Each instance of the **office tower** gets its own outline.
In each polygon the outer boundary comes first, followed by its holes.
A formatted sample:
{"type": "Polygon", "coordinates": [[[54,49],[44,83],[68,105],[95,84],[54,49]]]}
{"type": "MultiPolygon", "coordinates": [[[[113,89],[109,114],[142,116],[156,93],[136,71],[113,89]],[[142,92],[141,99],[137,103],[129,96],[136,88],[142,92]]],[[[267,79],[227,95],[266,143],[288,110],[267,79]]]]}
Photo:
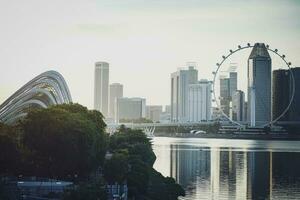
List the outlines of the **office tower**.
{"type": "Polygon", "coordinates": [[[268,51],[263,43],[256,43],[254,46],[248,59],[248,103],[249,101],[248,107],[250,123],[251,126],[260,126],[270,122],[271,118],[271,70],[272,66],[271,62],[271,58],[268,51]]]}
{"type": "MultiPolygon", "coordinates": [[[[289,120],[292,121],[300,121],[300,86],[300,67],[295,67],[297,68],[293,68],[292,71],[295,81],[295,94],[293,100],[293,101],[289,110],[289,120]]],[[[292,91],[292,80],[290,80],[290,91],[292,91]]]]}
{"type": "Polygon", "coordinates": [[[122,97],[124,98],[118,98],[116,102],[116,118],[117,122],[121,122],[124,120],[128,121],[133,120],[141,119],[146,117],[146,100],[143,98],[128,98],[122,97]]]}
{"type": "Polygon", "coordinates": [[[237,90],[234,94],[232,98],[232,120],[239,121],[239,122],[243,122],[244,120],[244,115],[245,107],[244,109],[245,103],[245,96],[243,91],[239,90],[237,90]]]}
{"type": "MultiPolygon", "coordinates": [[[[284,111],[288,105],[289,104],[290,94],[290,88],[289,84],[290,74],[288,70],[278,69],[280,70],[274,70],[273,73],[272,95],[272,119],[275,119],[279,117],[284,111]]],[[[282,117],[281,116],[280,121],[288,121],[288,113],[287,113],[282,117]]]]}
{"type": "Polygon", "coordinates": [[[160,120],[160,119],[162,112],[162,106],[158,105],[149,105],[151,106],[146,106],[146,118],[152,120],[154,122],[159,122],[160,120]]]}
{"type": "Polygon", "coordinates": [[[189,66],[188,69],[179,69],[178,71],[171,74],[171,121],[176,122],[186,122],[188,119],[188,89],[190,84],[194,84],[197,83],[198,77],[198,72],[195,68],[194,66],[189,66]]]}
{"type": "Polygon", "coordinates": [[[209,81],[205,80],[201,80],[196,84],[190,84],[189,87],[189,94],[188,98],[189,102],[189,116],[188,121],[191,122],[200,122],[204,120],[211,120],[211,91],[212,83],[209,81]]]}
{"type": "Polygon", "coordinates": [[[109,102],[109,117],[115,119],[115,110],[116,102],[117,98],[119,98],[123,97],[123,85],[119,83],[112,83],[111,85],[110,83],[109,90],[110,88],[109,97],[110,95],[109,102]]]}
{"type": "Polygon", "coordinates": [[[109,88],[109,63],[105,62],[96,62],[95,65],[94,93],[94,109],[100,111],[106,118],[108,115],[108,108],[109,88]]]}
{"type": "Polygon", "coordinates": [[[228,116],[229,116],[230,104],[230,80],[229,78],[221,77],[220,80],[220,106],[224,113],[228,116]]]}
{"type": "Polygon", "coordinates": [[[230,72],[229,75],[229,88],[230,94],[231,100],[232,98],[235,93],[237,89],[237,72],[230,72]]]}
{"type": "MultiPolygon", "coordinates": [[[[290,72],[290,70],[286,70],[280,69],[278,70],[274,70],[273,73],[272,96],[272,119],[275,119],[279,117],[287,107],[292,97],[293,84],[290,72]]],[[[295,93],[294,98],[289,110],[288,111],[283,117],[278,120],[281,121],[300,121],[300,68],[298,67],[296,68],[292,68],[291,70],[293,74],[295,81],[295,93]]]]}

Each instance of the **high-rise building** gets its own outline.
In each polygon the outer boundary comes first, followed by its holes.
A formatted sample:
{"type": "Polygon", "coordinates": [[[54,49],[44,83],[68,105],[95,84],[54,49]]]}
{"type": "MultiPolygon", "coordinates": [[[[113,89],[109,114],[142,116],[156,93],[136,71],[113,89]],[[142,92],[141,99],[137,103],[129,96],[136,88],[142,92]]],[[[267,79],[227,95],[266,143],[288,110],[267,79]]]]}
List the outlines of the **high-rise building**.
{"type": "MultiPolygon", "coordinates": [[[[300,86],[300,67],[295,67],[297,68],[293,68],[292,71],[294,77],[295,83],[295,92],[292,104],[291,105],[289,111],[289,120],[292,121],[300,121],[300,86]]],[[[290,83],[291,89],[289,90],[292,90],[292,82],[290,79],[290,83]]],[[[292,95],[292,92],[291,93],[292,95]]]]}
{"type": "Polygon", "coordinates": [[[119,122],[123,120],[134,120],[144,118],[146,117],[146,99],[142,98],[128,98],[122,97],[124,98],[119,98],[117,99],[116,108],[116,122],[119,122]]]}
{"type": "Polygon", "coordinates": [[[230,80],[229,78],[221,77],[220,80],[220,106],[224,113],[228,116],[229,116],[230,104],[230,80]]]}
{"type": "Polygon", "coordinates": [[[231,111],[231,107],[230,104],[235,93],[237,89],[237,72],[229,72],[229,78],[227,77],[221,77],[220,80],[220,105],[224,113],[228,116],[232,115],[231,114],[230,109],[231,111]]]}
{"type": "Polygon", "coordinates": [[[160,120],[160,119],[162,112],[162,106],[160,105],[149,105],[151,106],[146,106],[146,118],[152,120],[154,122],[159,122],[160,120]]]}
{"type": "Polygon", "coordinates": [[[95,65],[94,93],[94,109],[100,111],[106,118],[108,115],[108,108],[109,88],[109,63],[105,62],[96,62],[95,65]]]}
{"type": "MultiPolygon", "coordinates": [[[[290,70],[286,70],[280,69],[278,70],[274,70],[273,73],[272,97],[272,119],[274,120],[278,118],[284,111],[287,108],[290,101],[292,97],[293,84],[290,72],[290,70]]],[[[300,67],[296,67],[298,68],[292,68],[291,70],[293,74],[295,82],[295,92],[293,100],[289,110],[288,111],[284,116],[279,119],[279,121],[300,121],[300,67]]]]}
{"type": "Polygon", "coordinates": [[[271,68],[272,70],[271,58],[266,47],[263,43],[256,43],[254,46],[248,59],[248,107],[250,123],[251,126],[260,126],[265,124],[271,121],[271,68]]]}
{"type": "Polygon", "coordinates": [[[189,66],[188,69],[181,69],[171,74],[171,121],[176,122],[184,122],[188,120],[188,89],[190,84],[194,84],[197,83],[198,79],[198,72],[195,68],[194,66],[189,66]]]}
{"type": "Polygon", "coordinates": [[[230,72],[229,75],[229,88],[230,94],[231,100],[232,98],[235,93],[237,89],[237,72],[230,72]]]}
{"type": "Polygon", "coordinates": [[[237,90],[234,94],[232,98],[232,120],[242,122],[244,121],[244,115],[245,107],[244,109],[245,103],[245,96],[243,91],[239,90],[237,90]]]}
{"type": "Polygon", "coordinates": [[[201,80],[196,84],[190,84],[189,87],[189,94],[188,98],[189,102],[189,116],[188,121],[191,122],[200,122],[204,120],[211,120],[211,91],[212,83],[209,81],[205,80],[201,80]]]}
{"type": "Polygon", "coordinates": [[[119,98],[123,97],[123,85],[119,83],[112,83],[111,85],[110,83],[109,89],[110,87],[109,93],[110,93],[109,97],[110,95],[109,102],[109,117],[115,119],[115,109],[117,98],[119,98]]]}
{"type": "MultiPolygon", "coordinates": [[[[278,69],[280,70],[274,70],[273,73],[272,95],[272,119],[276,119],[282,114],[289,104],[290,94],[290,74],[288,70],[278,69]]],[[[288,121],[288,113],[287,113],[282,117],[281,116],[280,121],[288,121]]]]}

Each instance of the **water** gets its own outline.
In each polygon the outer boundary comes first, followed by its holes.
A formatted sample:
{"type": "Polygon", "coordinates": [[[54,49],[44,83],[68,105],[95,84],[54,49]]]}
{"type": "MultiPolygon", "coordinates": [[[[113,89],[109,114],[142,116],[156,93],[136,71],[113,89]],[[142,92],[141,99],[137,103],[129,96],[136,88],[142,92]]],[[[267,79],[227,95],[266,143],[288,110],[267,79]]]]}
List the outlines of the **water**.
{"type": "Polygon", "coordinates": [[[160,172],[165,176],[171,176],[186,189],[186,196],[181,198],[182,200],[209,199],[276,199],[280,200],[285,199],[300,199],[300,142],[296,141],[268,141],[246,140],[211,139],[191,138],[179,138],[155,137],[152,142],[154,151],[157,157],[154,168],[160,172]]]}

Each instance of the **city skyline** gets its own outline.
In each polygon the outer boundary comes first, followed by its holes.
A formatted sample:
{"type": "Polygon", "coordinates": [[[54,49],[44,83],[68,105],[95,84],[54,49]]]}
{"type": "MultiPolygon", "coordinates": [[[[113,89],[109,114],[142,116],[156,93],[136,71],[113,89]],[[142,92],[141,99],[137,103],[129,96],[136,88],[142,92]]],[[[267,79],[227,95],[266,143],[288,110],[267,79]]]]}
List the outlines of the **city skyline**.
{"type": "MultiPolygon", "coordinates": [[[[258,0],[245,3],[241,1],[216,1],[204,2],[191,0],[183,2],[174,2],[167,0],[158,2],[154,1],[141,2],[131,0],[122,2],[96,1],[87,3],[83,1],[76,1],[71,4],[64,2],[43,2],[36,1],[13,3],[7,2],[0,8],[2,29],[0,35],[2,62],[1,71],[5,74],[0,81],[0,99],[1,103],[20,87],[33,77],[44,71],[51,70],[57,70],[64,76],[70,88],[74,101],[93,109],[93,78],[94,63],[100,59],[111,64],[111,82],[119,82],[126,86],[125,96],[131,97],[138,96],[146,98],[150,105],[168,105],[170,101],[169,93],[170,89],[169,74],[178,68],[184,66],[186,62],[194,61],[198,63],[199,79],[204,78],[211,80],[211,73],[222,55],[239,44],[262,42],[268,44],[286,54],[295,67],[299,66],[300,60],[299,54],[300,46],[298,39],[300,32],[299,19],[300,3],[296,1],[264,1],[257,7],[258,0]],[[20,68],[25,69],[19,74],[20,68]]],[[[245,71],[246,69],[242,58],[233,58],[245,71]]]]}

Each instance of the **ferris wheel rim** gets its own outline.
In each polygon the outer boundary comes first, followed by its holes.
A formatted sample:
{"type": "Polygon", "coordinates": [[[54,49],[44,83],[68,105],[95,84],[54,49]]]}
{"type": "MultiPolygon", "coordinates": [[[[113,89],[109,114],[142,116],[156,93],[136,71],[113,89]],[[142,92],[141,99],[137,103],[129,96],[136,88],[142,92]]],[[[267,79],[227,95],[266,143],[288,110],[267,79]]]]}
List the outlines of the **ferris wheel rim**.
{"type": "MultiPolygon", "coordinates": [[[[230,49],[229,52],[226,56],[222,55],[222,60],[220,63],[216,63],[217,69],[214,71],[212,73],[214,77],[212,83],[213,87],[212,91],[213,93],[213,97],[218,109],[225,118],[231,122],[241,127],[245,126],[244,125],[234,120],[230,119],[230,117],[226,114],[224,112],[222,108],[217,100],[215,90],[215,83],[218,72],[222,65],[229,57],[238,52],[247,49],[255,47],[249,43],[248,42],[246,46],[244,46],[238,45],[238,48],[234,50],[230,49]]],[[[280,55],[278,51],[278,49],[271,49],[268,44],[267,46],[266,44],[266,49],[271,52],[280,57],[284,62],[287,66],[290,73],[290,76],[292,80],[292,94],[290,98],[288,106],[284,109],[284,111],[276,118],[274,119],[273,120],[271,116],[271,120],[267,123],[263,125],[263,127],[267,126],[271,126],[275,123],[286,114],[290,107],[294,99],[295,91],[295,80],[293,72],[291,66],[291,62],[289,62],[284,58],[286,57],[284,54],[280,55]]]]}

